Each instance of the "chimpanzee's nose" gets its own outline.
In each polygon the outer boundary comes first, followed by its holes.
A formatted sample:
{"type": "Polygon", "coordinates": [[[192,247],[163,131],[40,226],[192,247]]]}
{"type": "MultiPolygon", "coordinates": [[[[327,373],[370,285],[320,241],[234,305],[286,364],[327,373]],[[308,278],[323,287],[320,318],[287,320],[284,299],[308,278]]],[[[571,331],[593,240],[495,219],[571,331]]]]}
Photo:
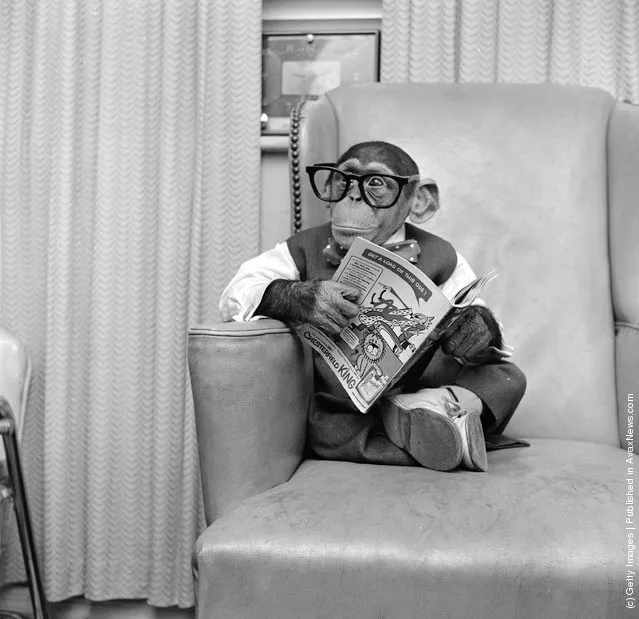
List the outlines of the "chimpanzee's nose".
{"type": "Polygon", "coordinates": [[[347,192],[347,196],[351,198],[353,200],[361,200],[361,193],[358,184],[355,182],[351,181],[351,184],[347,192]],[[354,189],[355,193],[353,195],[353,191],[354,189]]]}

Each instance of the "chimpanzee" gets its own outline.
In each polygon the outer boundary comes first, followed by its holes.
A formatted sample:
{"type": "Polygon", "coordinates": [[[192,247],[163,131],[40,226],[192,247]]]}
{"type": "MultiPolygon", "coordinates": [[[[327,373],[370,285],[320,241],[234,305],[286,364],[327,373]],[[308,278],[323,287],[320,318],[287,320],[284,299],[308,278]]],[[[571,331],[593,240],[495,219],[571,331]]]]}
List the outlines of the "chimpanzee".
{"type": "MultiPolygon", "coordinates": [[[[330,208],[330,223],[296,233],[283,243],[244,263],[223,293],[220,303],[222,319],[239,321],[270,317],[294,324],[309,322],[330,335],[338,334],[358,312],[358,290],[331,280],[339,262],[357,236],[388,247],[412,245],[418,250],[411,260],[450,298],[476,277],[468,263],[447,241],[414,225],[428,221],[439,208],[439,193],[435,181],[421,178],[417,164],[402,148],[381,140],[354,144],[335,161],[306,167],[315,194],[330,208]]],[[[463,466],[471,470],[487,471],[486,441],[491,449],[509,422],[527,387],[524,373],[507,358],[511,355],[504,343],[500,325],[481,299],[465,310],[442,339],[440,347],[422,375],[377,402],[367,414],[359,413],[324,360],[315,354],[315,391],[308,421],[308,445],[313,457],[381,464],[416,465],[443,471],[463,466]]]]}

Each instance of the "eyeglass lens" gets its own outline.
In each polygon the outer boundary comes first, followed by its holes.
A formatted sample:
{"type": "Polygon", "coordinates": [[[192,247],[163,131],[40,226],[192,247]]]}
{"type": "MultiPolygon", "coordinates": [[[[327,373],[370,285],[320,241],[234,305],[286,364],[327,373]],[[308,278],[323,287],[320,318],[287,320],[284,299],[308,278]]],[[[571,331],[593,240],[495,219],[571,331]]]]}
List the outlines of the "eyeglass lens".
{"type": "MultiPolygon", "coordinates": [[[[389,205],[395,201],[400,190],[399,184],[395,179],[382,175],[366,176],[363,183],[364,197],[371,205],[383,207],[389,205]]],[[[337,201],[342,199],[347,192],[348,180],[346,176],[338,171],[324,170],[315,170],[315,185],[320,198],[327,201],[337,201]]]]}

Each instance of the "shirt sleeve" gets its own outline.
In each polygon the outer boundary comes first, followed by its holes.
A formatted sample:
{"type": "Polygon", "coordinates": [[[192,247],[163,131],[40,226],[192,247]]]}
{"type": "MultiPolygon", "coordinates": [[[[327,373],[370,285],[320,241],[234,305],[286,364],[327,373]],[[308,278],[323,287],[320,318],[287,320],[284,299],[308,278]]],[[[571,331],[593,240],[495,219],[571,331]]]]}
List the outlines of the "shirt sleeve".
{"type": "MultiPolygon", "coordinates": [[[[465,258],[461,254],[457,253],[457,265],[451,276],[439,287],[443,294],[452,302],[457,293],[477,278],[475,273],[465,258]]],[[[475,304],[486,306],[484,302],[480,299],[476,299],[475,304]]]]}
{"type": "Polygon", "coordinates": [[[278,244],[273,248],[243,263],[220,297],[219,309],[222,320],[226,322],[255,320],[264,317],[254,315],[269,284],[275,279],[299,280],[299,272],[291,255],[287,244],[283,242],[278,244]]]}

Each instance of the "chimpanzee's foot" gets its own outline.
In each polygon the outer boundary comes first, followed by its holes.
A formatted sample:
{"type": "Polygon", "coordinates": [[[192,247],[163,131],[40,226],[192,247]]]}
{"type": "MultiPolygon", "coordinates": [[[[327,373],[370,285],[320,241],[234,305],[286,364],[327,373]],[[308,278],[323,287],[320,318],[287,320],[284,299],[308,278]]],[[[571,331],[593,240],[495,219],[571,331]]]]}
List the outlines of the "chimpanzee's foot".
{"type": "Polygon", "coordinates": [[[382,418],[389,439],[410,454],[424,467],[436,470],[446,471],[454,469],[462,464],[470,470],[487,471],[487,462],[485,442],[480,418],[481,410],[481,400],[469,392],[455,388],[424,389],[414,394],[397,394],[381,400],[382,418]]]}

